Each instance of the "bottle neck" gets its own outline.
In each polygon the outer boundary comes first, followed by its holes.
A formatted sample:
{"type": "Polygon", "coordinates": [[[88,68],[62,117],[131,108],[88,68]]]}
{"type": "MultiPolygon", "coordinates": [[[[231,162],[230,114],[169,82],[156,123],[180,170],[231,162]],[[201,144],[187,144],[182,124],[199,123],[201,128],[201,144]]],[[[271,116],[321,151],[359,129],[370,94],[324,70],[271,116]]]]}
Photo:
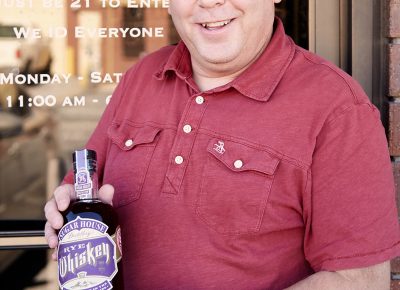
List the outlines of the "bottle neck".
{"type": "Polygon", "coordinates": [[[74,186],[75,190],[76,200],[89,200],[87,201],[98,199],[98,180],[97,171],[96,152],[92,150],[86,149],[75,151],[73,155],[74,181],[74,186]]]}
{"type": "Polygon", "coordinates": [[[93,171],[89,171],[86,169],[81,169],[75,173],[75,184],[74,184],[76,199],[77,201],[88,200],[88,201],[98,199],[98,179],[97,172],[93,171]]]}

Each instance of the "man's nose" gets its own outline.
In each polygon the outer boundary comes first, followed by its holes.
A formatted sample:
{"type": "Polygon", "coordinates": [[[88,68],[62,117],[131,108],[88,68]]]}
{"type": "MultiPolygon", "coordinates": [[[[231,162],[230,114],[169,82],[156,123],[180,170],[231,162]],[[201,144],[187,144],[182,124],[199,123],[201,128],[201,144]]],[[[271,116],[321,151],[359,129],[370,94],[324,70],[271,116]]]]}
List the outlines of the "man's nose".
{"type": "Polygon", "coordinates": [[[225,3],[225,0],[198,0],[198,3],[201,7],[206,8],[210,8],[214,7],[219,6],[225,3]]]}

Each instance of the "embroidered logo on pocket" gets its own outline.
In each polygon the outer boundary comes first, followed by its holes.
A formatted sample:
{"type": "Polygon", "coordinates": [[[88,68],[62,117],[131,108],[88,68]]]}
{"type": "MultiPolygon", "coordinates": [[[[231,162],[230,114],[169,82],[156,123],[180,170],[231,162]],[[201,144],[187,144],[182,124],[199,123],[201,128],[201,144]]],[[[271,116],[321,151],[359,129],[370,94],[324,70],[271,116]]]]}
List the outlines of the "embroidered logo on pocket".
{"type": "Polygon", "coordinates": [[[225,153],[224,142],[222,141],[218,141],[218,144],[214,144],[214,150],[220,154],[224,154],[225,153]]]}

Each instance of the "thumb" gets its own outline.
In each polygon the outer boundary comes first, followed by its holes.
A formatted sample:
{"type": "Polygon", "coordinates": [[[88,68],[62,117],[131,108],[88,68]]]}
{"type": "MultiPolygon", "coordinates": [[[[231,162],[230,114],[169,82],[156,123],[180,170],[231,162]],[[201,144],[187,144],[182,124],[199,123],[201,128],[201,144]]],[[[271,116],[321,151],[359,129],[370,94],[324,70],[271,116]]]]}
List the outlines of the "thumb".
{"type": "Polygon", "coordinates": [[[100,188],[98,193],[100,200],[101,200],[105,203],[112,205],[112,201],[114,193],[114,188],[113,186],[109,184],[105,184],[100,188]]]}

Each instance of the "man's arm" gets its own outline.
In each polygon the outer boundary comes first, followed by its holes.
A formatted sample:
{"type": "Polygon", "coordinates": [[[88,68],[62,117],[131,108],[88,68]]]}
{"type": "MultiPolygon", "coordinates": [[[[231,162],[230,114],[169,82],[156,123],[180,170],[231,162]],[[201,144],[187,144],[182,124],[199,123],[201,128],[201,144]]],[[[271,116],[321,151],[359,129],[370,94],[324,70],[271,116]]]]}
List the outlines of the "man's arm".
{"type": "Polygon", "coordinates": [[[349,270],[342,270],[334,272],[322,271],[314,274],[290,287],[286,290],[312,290],[314,289],[335,290],[339,289],[344,290],[389,290],[390,286],[390,262],[388,261],[383,263],[364,268],[353,269],[349,270]]]}

